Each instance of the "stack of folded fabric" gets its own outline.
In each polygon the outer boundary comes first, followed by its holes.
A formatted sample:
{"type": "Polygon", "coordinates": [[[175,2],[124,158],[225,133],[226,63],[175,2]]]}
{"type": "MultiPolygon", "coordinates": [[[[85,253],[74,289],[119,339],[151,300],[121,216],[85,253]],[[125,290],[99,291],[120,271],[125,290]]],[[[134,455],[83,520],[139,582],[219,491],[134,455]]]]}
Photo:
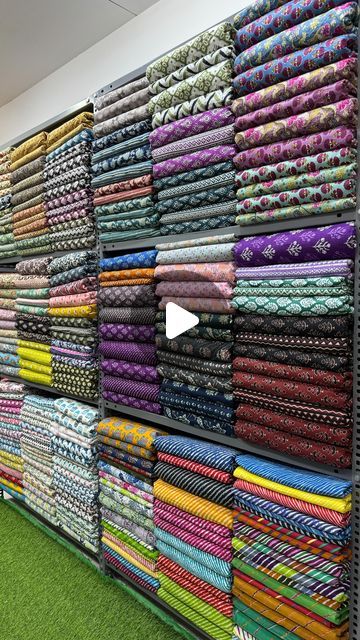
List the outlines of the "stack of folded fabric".
{"type": "Polygon", "coordinates": [[[51,318],[51,348],[54,386],[61,391],[75,395],[85,399],[92,399],[97,397],[98,391],[97,387],[98,379],[96,356],[96,331],[95,320],[97,316],[97,278],[96,251],[79,251],[53,259],[49,266],[50,285],[49,314],[51,318]]]}
{"type": "Polygon", "coordinates": [[[54,403],[55,412],[54,419],[57,426],[57,431],[52,438],[52,446],[54,454],[54,484],[56,491],[56,508],[58,524],[68,534],[93,552],[97,552],[99,532],[97,496],[98,496],[98,483],[96,437],[96,430],[98,419],[98,410],[89,406],[64,398],[57,398],[54,403]]]}
{"type": "Polygon", "coordinates": [[[26,141],[12,151],[10,169],[11,173],[12,195],[13,229],[15,241],[16,253],[22,255],[31,255],[51,252],[49,233],[44,203],[45,199],[44,174],[45,158],[47,146],[47,132],[40,133],[26,141]]]}
{"type": "Polygon", "coordinates": [[[13,497],[23,500],[23,475],[24,467],[21,449],[21,422],[20,415],[24,397],[25,389],[23,384],[10,381],[3,377],[0,381],[0,410],[1,414],[0,421],[0,489],[3,489],[13,497]]]}
{"type": "Polygon", "coordinates": [[[44,175],[45,179],[45,204],[51,247],[53,251],[90,248],[96,245],[95,227],[93,217],[93,208],[90,171],[93,116],[91,112],[84,112],[61,125],[48,134],[48,144],[44,175]]]}
{"type": "Polygon", "coordinates": [[[232,254],[235,239],[231,234],[157,245],[158,252],[155,276],[162,281],[156,287],[156,294],[161,297],[156,336],[158,371],[163,378],[160,395],[160,403],[166,416],[187,424],[228,435],[233,435],[234,416],[231,375],[232,367],[232,329],[234,309],[231,304],[235,279],[235,267],[232,254]],[[167,303],[174,303],[191,312],[195,312],[199,319],[199,325],[174,339],[167,339],[165,333],[165,311],[167,303]]]}
{"type": "Polygon", "coordinates": [[[241,239],[235,246],[235,257],[238,267],[233,304],[240,315],[235,319],[236,336],[233,384],[235,397],[239,400],[235,433],[240,438],[291,454],[340,468],[351,467],[352,420],[352,372],[353,268],[356,240],[354,223],[341,223],[336,225],[241,239]]]}
{"type": "Polygon", "coordinates": [[[165,433],[142,424],[118,418],[107,418],[100,422],[97,430],[98,434],[100,494],[102,538],[102,548],[104,560],[147,589],[154,592],[158,591],[159,583],[156,573],[156,562],[158,555],[154,533],[153,510],[153,470],[156,458],[153,439],[165,433]]]}
{"type": "Polygon", "coordinates": [[[155,469],[157,479],[154,485],[154,515],[156,542],[160,554],[157,565],[160,584],[158,595],[170,606],[192,622],[196,626],[216,640],[230,640],[233,627],[232,616],[233,610],[231,594],[232,586],[232,532],[233,522],[232,507],[234,499],[233,474],[236,451],[221,446],[177,436],[158,436],[154,442],[159,457],[155,469]]]}
{"type": "Polygon", "coordinates": [[[48,316],[49,300],[49,287],[48,266],[51,261],[51,257],[43,257],[18,262],[16,266],[16,325],[19,339],[17,353],[19,357],[20,377],[35,383],[52,386],[52,377],[50,343],[50,320],[48,316]]]}
{"type": "Polygon", "coordinates": [[[17,355],[18,337],[18,333],[16,325],[16,273],[0,273],[0,374],[15,376],[19,375],[19,359],[17,355]]]}
{"type": "Polygon", "coordinates": [[[157,60],[148,67],[146,74],[150,84],[151,99],[149,105],[154,131],[149,135],[154,163],[154,183],[159,200],[154,209],[160,217],[160,229],[162,235],[199,231],[234,225],[236,210],[235,186],[232,159],[236,152],[234,141],[233,115],[229,107],[233,97],[231,85],[235,53],[233,40],[234,30],[230,23],[225,22],[201,34],[188,43],[157,60]]]}
{"type": "Polygon", "coordinates": [[[11,189],[10,154],[12,149],[8,148],[0,151],[0,259],[11,257],[16,255],[16,249],[13,231],[12,206],[11,189]]]}
{"type": "Polygon", "coordinates": [[[138,253],[100,260],[101,273],[99,277],[100,285],[99,300],[103,306],[100,313],[100,323],[99,331],[101,339],[99,350],[102,356],[101,369],[104,375],[102,381],[103,397],[109,401],[156,413],[161,413],[159,398],[160,377],[156,369],[155,320],[157,304],[155,293],[154,278],[157,250],[151,250],[138,253]]]}
{"type": "Polygon", "coordinates": [[[281,638],[311,640],[349,638],[350,548],[351,482],[269,461],[250,455],[239,455],[236,459],[238,465],[236,469],[233,549],[234,585],[234,638],[276,639],[281,638]]]}
{"type": "Polygon", "coordinates": [[[93,148],[92,167],[95,211],[101,241],[133,239],[158,235],[158,216],[154,208],[152,166],[149,133],[152,129],[148,111],[149,92],[148,81],[145,76],[105,94],[95,98],[94,129],[95,138],[93,148]]]}
{"type": "Polygon", "coordinates": [[[24,464],[24,494],[26,504],[53,524],[57,524],[54,476],[54,453],[52,447],[52,439],[57,430],[57,426],[54,420],[55,408],[53,399],[38,395],[26,394],[21,411],[21,447],[24,464]]]}
{"type": "Polygon", "coordinates": [[[241,11],[235,18],[237,58],[235,64],[234,90],[238,97],[232,105],[237,132],[235,136],[238,152],[234,159],[237,170],[237,222],[241,225],[330,213],[355,207],[356,197],[357,45],[357,3],[338,0],[325,0],[321,3],[302,0],[264,2],[260,1],[241,11]]]}

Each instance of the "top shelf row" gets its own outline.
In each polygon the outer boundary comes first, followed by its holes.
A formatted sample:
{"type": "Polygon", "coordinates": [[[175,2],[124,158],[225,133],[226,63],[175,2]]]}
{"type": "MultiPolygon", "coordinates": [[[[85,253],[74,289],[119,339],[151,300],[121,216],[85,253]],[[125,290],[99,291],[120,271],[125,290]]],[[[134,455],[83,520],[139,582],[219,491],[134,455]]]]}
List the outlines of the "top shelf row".
{"type": "Polygon", "coordinates": [[[230,234],[240,237],[328,224],[356,219],[357,15],[355,3],[342,4],[340,0],[326,0],[319,4],[296,0],[296,13],[290,12],[292,2],[284,4],[273,0],[259,0],[255,5],[200,34],[188,42],[97,93],[89,101],[79,104],[69,120],[70,112],[12,148],[0,151],[0,265],[13,264],[30,256],[61,255],[73,250],[98,248],[100,254],[151,247],[163,242],[192,241],[200,237],[230,234]]]}

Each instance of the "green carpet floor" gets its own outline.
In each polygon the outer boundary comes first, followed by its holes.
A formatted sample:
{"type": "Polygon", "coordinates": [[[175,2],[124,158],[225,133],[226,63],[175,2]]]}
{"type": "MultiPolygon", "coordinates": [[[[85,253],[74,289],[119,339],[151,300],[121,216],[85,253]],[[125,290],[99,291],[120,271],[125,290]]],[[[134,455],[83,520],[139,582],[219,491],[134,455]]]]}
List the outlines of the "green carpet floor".
{"type": "Polygon", "coordinates": [[[143,606],[132,596],[77,557],[70,551],[49,537],[11,507],[0,501],[0,638],[11,640],[180,640],[182,636],[143,606]]]}

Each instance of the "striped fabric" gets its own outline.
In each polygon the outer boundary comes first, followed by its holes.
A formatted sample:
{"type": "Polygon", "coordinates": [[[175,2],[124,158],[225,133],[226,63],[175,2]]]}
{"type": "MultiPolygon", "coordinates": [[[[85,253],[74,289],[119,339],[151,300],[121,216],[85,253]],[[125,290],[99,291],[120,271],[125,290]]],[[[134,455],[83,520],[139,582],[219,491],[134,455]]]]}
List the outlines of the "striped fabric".
{"type": "MultiPolygon", "coordinates": [[[[303,491],[336,498],[341,498],[346,496],[351,493],[352,483],[337,477],[323,475],[318,473],[303,469],[299,469],[247,454],[236,456],[236,463],[242,468],[254,474],[281,484],[303,491]]],[[[243,477],[240,471],[236,469],[234,473],[236,477],[243,477]]]]}
{"type": "Polygon", "coordinates": [[[199,462],[207,466],[233,473],[235,458],[237,452],[229,448],[194,440],[189,438],[178,436],[160,436],[155,439],[155,446],[158,451],[171,454],[183,458],[199,462]]]}
{"type": "Polygon", "coordinates": [[[167,592],[164,588],[160,588],[157,595],[166,602],[170,606],[192,622],[215,640],[230,640],[231,636],[226,632],[220,629],[211,622],[196,611],[179,600],[171,594],[167,592]]]}
{"type": "Polygon", "coordinates": [[[231,510],[221,506],[212,503],[205,499],[193,496],[189,493],[180,489],[173,487],[169,484],[161,480],[157,480],[154,484],[154,497],[169,504],[180,508],[189,513],[209,521],[217,523],[232,530],[232,522],[233,518],[231,510]]]}
{"type": "Polygon", "coordinates": [[[335,511],[334,509],[310,503],[307,501],[291,497],[270,489],[242,480],[236,480],[235,487],[250,494],[265,498],[265,499],[290,508],[291,509],[313,516],[319,519],[341,527],[349,525],[351,512],[348,507],[346,512],[335,511]]]}
{"type": "Polygon", "coordinates": [[[167,576],[195,595],[206,601],[224,615],[230,617],[232,616],[233,608],[232,600],[231,596],[217,589],[208,583],[192,574],[170,559],[163,555],[159,555],[157,566],[158,571],[167,576]]]}
{"type": "Polygon", "coordinates": [[[158,455],[158,460],[172,465],[178,467],[186,469],[193,472],[226,484],[233,484],[233,478],[232,474],[216,469],[204,465],[184,458],[165,453],[159,452],[158,455]]]}
{"type": "Polygon", "coordinates": [[[103,549],[105,561],[106,560],[112,564],[113,564],[131,578],[143,586],[152,591],[156,592],[159,586],[159,582],[155,579],[150,577],[144,572],[140,570],[131,563],[126,561],[123,557],[118,554],[105,544],[103,544],[103,549]]]}
{"type": "Polygon", "coordinates": [[[170,546],[198,562],[224,578],[227,578],[231,584],[231,564],[213,556],[213,555],[202,551],[186,543],[161,529],[155,527],[155,534],[159,540],[170,546]]]}
{"type": "Polygon", "coordinates": [[[214,503],[219,504],[225,507],[231,508],[233,504],[233,500],[234,490],[232,486],[225,485],[209,478],[207,478],[183,469],[179,469],[163,462],[158,462],[155,466],[154,471],[157,477],[169,483],[194,495],[201,497],[214,503]]]}
{"type": "Polygon", "coordinates": [[[235,494],[235,504],[242,508],[255,513],[261,517],[264,516],[274,522],[280,524],[284,524],[292,530],[299,532],[304,532],[326,542],[339,543],[344,544],[350,540],[350,531],[349,527],[344,528],[324,521],[314,517],[303,514],[287,507],[248,493],[238,490],[235,494]]]}
{"type": "Polygon", "coordinates": [[[219,612],[208,603],[188,591],[164,574],[160,572],[158,575],[161,587],[178,599],[183,602],[196,611],[205,618],[221,629],[231,634],[233,625],[232,620],[219,612]]]}
{"type": "Polygon", "coordinates": [[[204,538],[198,536],[195,532],[184,531],[182,527],[171,524],[167,521],[163,519],[156,512],[154,518],[154,523],[156,527],[161,529],[174,536],[186,543],[200,550],[213,555],[227,562],[231,562],[232,556],[231,549],[227,550],[223,549],[214,543],[203,539],[204,538]]]}
{"type": "Polygon", "coordinates": [[[157,547],[161,554],[162,554],[176,563],[200,579],[205,581],[217,589],[229,594],[231,593],[232,582],[232,578],[226,578],[193,559],[184,553],[159,539],[157,542],[157,547]]]}
{"type": "Polygon", "coordinates": [[[157,515],[170,524],[181,524],[181,528],[191,533],[195,532],[204,539],[214,543],[225,549],[231,549],[231,540],[232,532],[228,529],[212,522],[210,522],[192,515],[176,507],[174,507],[158,500],[155,500],[155,511],[157,515]]]}

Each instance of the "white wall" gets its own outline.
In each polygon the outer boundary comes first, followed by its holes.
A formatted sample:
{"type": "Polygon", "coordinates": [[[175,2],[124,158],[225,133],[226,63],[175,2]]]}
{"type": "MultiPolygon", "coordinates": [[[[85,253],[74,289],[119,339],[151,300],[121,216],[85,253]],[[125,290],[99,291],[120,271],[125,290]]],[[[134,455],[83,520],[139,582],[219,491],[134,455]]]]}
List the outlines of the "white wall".
{"type": "Polygon", "coordinates": [[[146,11],[112,33],[4,106],[0,108],[0,146],[60,113],[116,79],[160,56],[165,52],[236,12],[249,4],[249,0],[161,0],[146,11]]]}

